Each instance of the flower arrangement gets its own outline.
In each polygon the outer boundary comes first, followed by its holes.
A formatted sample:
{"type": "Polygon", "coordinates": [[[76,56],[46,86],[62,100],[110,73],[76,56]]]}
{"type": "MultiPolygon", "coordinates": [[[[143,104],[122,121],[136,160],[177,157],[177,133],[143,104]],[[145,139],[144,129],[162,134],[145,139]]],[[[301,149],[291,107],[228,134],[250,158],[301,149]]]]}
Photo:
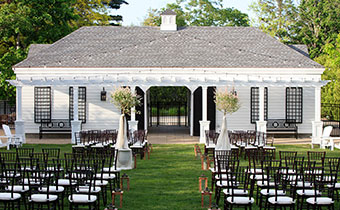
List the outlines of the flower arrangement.
{"type": "Polygon", "coordinates": [[[112,102],[117,108],[121,110],[123,114],[128,114],[129,116],[131,112],[131,108],[136,106],[140,105],[141,101],[140,102],[140,97],[131,91],[129,87],[120,87],[111,93],[112,102]]]}
{"type": "Polygon", "coordinates": [[[233,89],[230,93],[227,88],[224,90],[219,90],[215,92],[215,99],[216,107],[219,111],[223,112],[224,116],[227,114],[230,114],[235,112],[239,109],[241,105],[239,101],[239,99],[235,90],[233,89]]]}

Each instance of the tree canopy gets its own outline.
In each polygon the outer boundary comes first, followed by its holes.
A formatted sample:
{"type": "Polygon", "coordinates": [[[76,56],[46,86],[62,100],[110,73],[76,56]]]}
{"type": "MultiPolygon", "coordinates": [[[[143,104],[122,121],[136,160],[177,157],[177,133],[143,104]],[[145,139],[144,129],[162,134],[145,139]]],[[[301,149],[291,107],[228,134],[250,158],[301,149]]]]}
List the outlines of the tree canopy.
{"type": "Polygon", "coordinates": [[[15,101],[15,88],[10,86],[6,80],[15,79],[15,76],[12,70],[13,65],[23,60],[27,55],[28,47],[33,43],[52,43],[56,41],[82,26],[93,25],[118,25],[122,18],[121,16],[111,15],[109,9],[119,9],[121,4],[127,4],[127,2],[122,0],[33,0],[7,0],[5,1],[0,1],[0,92],[0,100],[8,100],[15,101]]]}
{"type": "Polygon", "coordinates": [[[298,14],[297,9],[295,5],[293,0],[258,0],[252,3],[250,7],[255,12],[257,19],[255,20],[260,29],[283,42],[287,43],[292,42],[292,36],[295,36],[291,32],[297,21],[298,14]]]}
{"type": "Polygon", "coordinates": [[[328,43],[335,44],[337,36],[340,32],[340,0],[301,0],[299,7],[299,18],[295,29],[297,36],[297,40],[305,44],[309,47],[310,56],[313,58],[317,57],[323,53],[323,47],[328,43]]]}
{"type": "Polygon", "coordinates": [[[177,13],[176,21],[178,26],[185,26],[189,25],[194,26],[249,26],[249,18],[247,14],[243,13],[236,9],[232,8],[226,8],[222,5],[223,0],[214,0],[216,1],[208,0],[177,0],[176,3],[168,4],[164,8],[158,9],[150,9],[142,24],[145,26],[159,26],[161,23],[160,18],[160,14],[167,9],[171,9],[177,13]]]}
{"type": "Polygon", "coordinates": [[[339,33],[335,44],[329,43],[325,45],[324,49],[323,54],[316,59],[319,63],[323,64],[326,68],[322,76],[322,79],[331,81],[322,89],[322,102],[325,103],[339,104],[340,100],[340,45],[340,35],[339,33]]]}

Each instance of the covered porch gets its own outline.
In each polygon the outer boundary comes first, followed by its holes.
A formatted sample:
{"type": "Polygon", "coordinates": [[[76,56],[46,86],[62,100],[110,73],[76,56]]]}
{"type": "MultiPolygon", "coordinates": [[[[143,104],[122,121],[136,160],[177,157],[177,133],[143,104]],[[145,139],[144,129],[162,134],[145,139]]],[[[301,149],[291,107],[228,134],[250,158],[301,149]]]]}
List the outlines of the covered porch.
{"type": "MultiPolygon", "coordinates": [[[[25,123],[22,117],[22,87],[29,86],[33,87],[37,86],[62,87],[73,87],[73,95],[74,99],[78,98],[79,87],[84,86],[94,87],[99,86],[107,87],[128,86],[135,92],[137,88],[142,90],[143,98],[143,104],[148,104],[148,89],[153,86],[186,86],[190,91],[190,102],[195,102],[190,104],[190,120],[190,135],[194,136],[194,112],[199,112],[203,115],[199,122],[200,143],[205,142],[205,136],[204,131],[209,129],[210,122],[208,118],[208,104],[211,99],[208,99],[208,91],[209,87],[223,88],[227,87],[234,88],[237,92],[238,88],[257,87],[259,91],[259,115],[256,124],[256,130],[265,132],[267,123],[265,120],[265,87],[278,87],[282,88],[289,87],[304,87],[313,88],[315,93],[314,102],[314,118],[312,123],[312,127],[313,142],[319,141],[322,133],[322,123],[320,118],[321,94],[320,88],[328,82],[321,81],[319,76],[300,76],[292,77],[289,75],[277,75],[273,74],[262,76],[250,72],[243,74],[228,73],[214,69],[200,70],[194,69],[184,74],[182,69],[164,69],[150,70],[140,70],[138,74],[134,75],[119,70],[108,73],[96,74],[86,73],[82,72],[83,75],[71,76],[70,75],[58,76],[54,75],[41,77],[37,76],[21,76],[20,79],[9,81],[17,87],[17,119],[15,125],[16,133],[25,136],[25,123]],[[202,91],[202,98],[198,101],[194,99],[194,93],[199,87],[202,91]],[[201,104],[201,110],[194,109],[195,104],[201,104]]],[[[71,123],[72,127],[72,143],[76,142],[74,134],[81,129],[81,123],[78,117],[78,100],[74,100],[73,108],[73,114],[74,118],[71,123]]],[[[132,130],[138,129],[138,122],[135,109],[133,109],[129,123],[132,130]]],[[[143,119],[144,129],[148,129],[147,106],[143,106],[144,115],[143,119]]]]}

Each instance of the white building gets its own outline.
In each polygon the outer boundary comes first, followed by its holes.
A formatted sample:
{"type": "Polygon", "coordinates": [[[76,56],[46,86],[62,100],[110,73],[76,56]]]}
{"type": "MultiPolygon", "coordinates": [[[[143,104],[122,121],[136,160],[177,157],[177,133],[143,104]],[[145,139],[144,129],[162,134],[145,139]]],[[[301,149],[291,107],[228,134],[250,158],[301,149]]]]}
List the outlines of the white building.
{"type": "MultiPolygon", "coordinates": [[[[142,117],[137,115],[139,127],[147,129],[147,98],[148,89],[153,86],[186,86],[191,92],[190,130],[191,135],[200,133],[203,141],[203,131],[208,128],[217,130],[221,127],[222,114],[209,106],[214,106],[210,87],[225,88],[235,87],[242,105],[240,109],[228,118],[228,129],[256,129],[266,131],[266,119],[282,119],[297,123],[299,133],[311,134],[316,137],[321,135],[322,125],[320,118],[320,88],[327,83],[320,80],[324,67],[310,59],[301,46],[287,46],[257,29],[252,27],[177,27],[175,13],[166,10],[162,15],[162,27],[119,27],[103,26],[83,27],[50,45],[31,45],[28,58],[13,67],[17,79],[10,82],[17,87],[17,113],[16,134],[38,133],[41,120],[63,119],[72,120],[72,130],[87,129],[107,129],[118,128],[118,124],[120,112],[110,102],[108,93],[118,86],[128,86],[139,91],[143,96],[144,107],[140,108],[143,113],[142,117]],[[104,87],[107,92],[107,101],[101,101],[101,92],[104,87]],[[73,97],[79,99],[72,102],[73,97]]],[[[136,129],[136,117],[133,113],[130,126],[136,129]]]]}

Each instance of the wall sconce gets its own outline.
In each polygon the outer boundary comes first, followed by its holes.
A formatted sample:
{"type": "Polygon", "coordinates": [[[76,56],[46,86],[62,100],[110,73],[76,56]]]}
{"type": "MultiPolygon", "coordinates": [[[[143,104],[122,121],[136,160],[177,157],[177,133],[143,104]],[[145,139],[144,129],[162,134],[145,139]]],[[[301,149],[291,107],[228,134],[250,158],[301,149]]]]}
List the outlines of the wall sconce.
{"type": "Polygon", "coordinates": [[[101,101],[106,101],[106,92],[104,86],[103,89],[101,92],[101,101]]]}

